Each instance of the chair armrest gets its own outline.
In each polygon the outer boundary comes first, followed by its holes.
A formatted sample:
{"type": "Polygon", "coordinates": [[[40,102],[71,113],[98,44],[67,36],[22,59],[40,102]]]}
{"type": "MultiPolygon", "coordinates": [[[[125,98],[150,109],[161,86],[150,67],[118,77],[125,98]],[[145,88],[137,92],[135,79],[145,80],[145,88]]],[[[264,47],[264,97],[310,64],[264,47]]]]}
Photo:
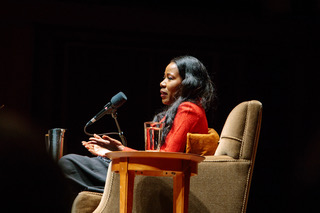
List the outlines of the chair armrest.
{"type": "Polygon", "coordinates": [[[112,162],[111,162],[108,169],[106,182],[105,185],[104,192],[100,202],[98,206],[95,210],[94,213],[98,213],[107,212],[109,213],[114,212],[114,213],[119,212],[119,174],[117,174],[111,171],[112,166],[112,162]]]}
{"type": "Polygon", "coordinates": [[[225,155],[215,156],[216,155],[212,155],[208,156],[204,156],[205,158],[204,162],[224,162],[237,161],[237,159],[235,159],[229,156],[225,155]]]}
{"type": "Polygon", "coordinates": [[[225,155],[219,156],[206,156],[205,160],[198,165],[198,175],[191,178],[190,185],[190,195],[197,199],[189,199],[189,212],[241,212],[245,209],[247,193],[250,179],[250,171],[252,167],[251,161],[242,159],[235,159],[225,155]]]}

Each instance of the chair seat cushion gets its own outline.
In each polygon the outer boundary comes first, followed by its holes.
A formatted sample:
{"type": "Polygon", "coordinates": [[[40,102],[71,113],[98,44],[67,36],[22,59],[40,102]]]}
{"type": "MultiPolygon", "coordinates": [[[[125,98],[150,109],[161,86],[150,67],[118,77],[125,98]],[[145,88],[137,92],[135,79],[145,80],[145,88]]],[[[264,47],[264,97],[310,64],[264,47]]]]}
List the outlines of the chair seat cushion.
{"type": "Polygon", "coordinates": [[[210,128],[208,130],[208,134],[204,134],[190,133],[187,134],[187,138],[186,153],[190,153],[197,154],[202,156],[209,155],[214,155],[218,145],[219,137],[218,133],[214,130],[214,129],[210,128]]]}
{"type": "Polygon", "coordinates": [[[76,198],[73,203],[72,210],[73,213],[92,213],[98,206],[102,197],[102,193],[93,192],[87,191],[81,191],[76,198]]]}

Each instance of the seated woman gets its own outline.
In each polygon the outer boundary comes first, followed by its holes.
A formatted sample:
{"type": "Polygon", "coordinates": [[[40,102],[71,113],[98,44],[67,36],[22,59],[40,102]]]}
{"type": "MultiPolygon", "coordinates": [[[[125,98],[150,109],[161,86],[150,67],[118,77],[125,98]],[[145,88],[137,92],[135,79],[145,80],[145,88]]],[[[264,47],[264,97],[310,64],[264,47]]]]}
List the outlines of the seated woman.
{"type": "MultiPolygon", "coordinates": [[[[214,96],[214,90],[212,82],[204,65],[197,59],[191,56],[182,56],[173,59],[165,69],[164,78],[160,85],[160,92],[163,104],[167,106],[165,110],[161,112],[154,117],[154,121],[164,122],[164,127],[160,150],[168,152],[184,152],[186,147],[187,133],[193,133],[208,134],[208,125],[205,110],[209,108],[214,96]]],[[[72,181],[79,191],[84,190],[103,192],[105,181],[110,160],[104,157],[106,153],[112,151],[134,151],[133,149],[123,146],[121,142],[106,135],[101,136],[96,135],[90,138],[88,142],[84,141],[82,142],[89,152],[99,157],[88,158],[89,157],[72,154],[64,156],[60,159],[59,163],[67,178],[72,181]]]]}

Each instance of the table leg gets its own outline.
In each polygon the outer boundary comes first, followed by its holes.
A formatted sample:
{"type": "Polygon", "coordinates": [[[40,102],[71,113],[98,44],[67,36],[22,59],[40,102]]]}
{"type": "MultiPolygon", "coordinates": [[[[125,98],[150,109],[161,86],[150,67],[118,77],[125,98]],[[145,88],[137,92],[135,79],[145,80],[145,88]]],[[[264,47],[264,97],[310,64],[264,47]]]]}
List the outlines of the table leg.
{"type": "Polygon", "coordinates": [[[129,212],[130,213],[132,212],[133,198],[133,192],[135,173],[132,171],[128,171],[128,158],[121,158],[119,163],[120,167],[120,172],[119,170],[120,178],[120,213],[125,213],[129,212]]]}
{"type": "Polygon", "coordinates": [[[177,172],[173,178],[174,183],[173,190],[173,212],[176,213],[187,213],[188,211],[189,190],[190,188],[190,177],[191,173],[189,168],[183,172],[177,172]]]}

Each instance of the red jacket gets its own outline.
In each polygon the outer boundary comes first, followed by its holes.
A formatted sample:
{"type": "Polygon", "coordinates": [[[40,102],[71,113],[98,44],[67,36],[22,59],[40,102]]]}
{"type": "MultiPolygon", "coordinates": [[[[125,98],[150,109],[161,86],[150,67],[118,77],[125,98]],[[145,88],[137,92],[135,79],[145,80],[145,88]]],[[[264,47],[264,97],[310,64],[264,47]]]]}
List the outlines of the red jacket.
{"type": "MultiPolygon", "coordinates": [[[[172,127],[166,138],[165,143],[161,146],[160,150],[167,152],[184,152],[186,147],[187,134],[188,132],[193,133],[208,134],[208,125],[205,110],[197,105],[193,103],[189,102],[183,102],[178,108],[172,127]]],[[[123,151],[133,151],[131,148],[125,147],[123,151]]]]}
{"type": "Polygon", "coordinates": [[[208,134],[208,125],[205,110],[197,105],[193,103],[189,102],[183,102],[178,108],[172,127],[166,138],[165,142],[160,149],[161,151],[172,152],[184,152],[186,147],[187,134],[188,132],[193,133],[208,134]]]}

